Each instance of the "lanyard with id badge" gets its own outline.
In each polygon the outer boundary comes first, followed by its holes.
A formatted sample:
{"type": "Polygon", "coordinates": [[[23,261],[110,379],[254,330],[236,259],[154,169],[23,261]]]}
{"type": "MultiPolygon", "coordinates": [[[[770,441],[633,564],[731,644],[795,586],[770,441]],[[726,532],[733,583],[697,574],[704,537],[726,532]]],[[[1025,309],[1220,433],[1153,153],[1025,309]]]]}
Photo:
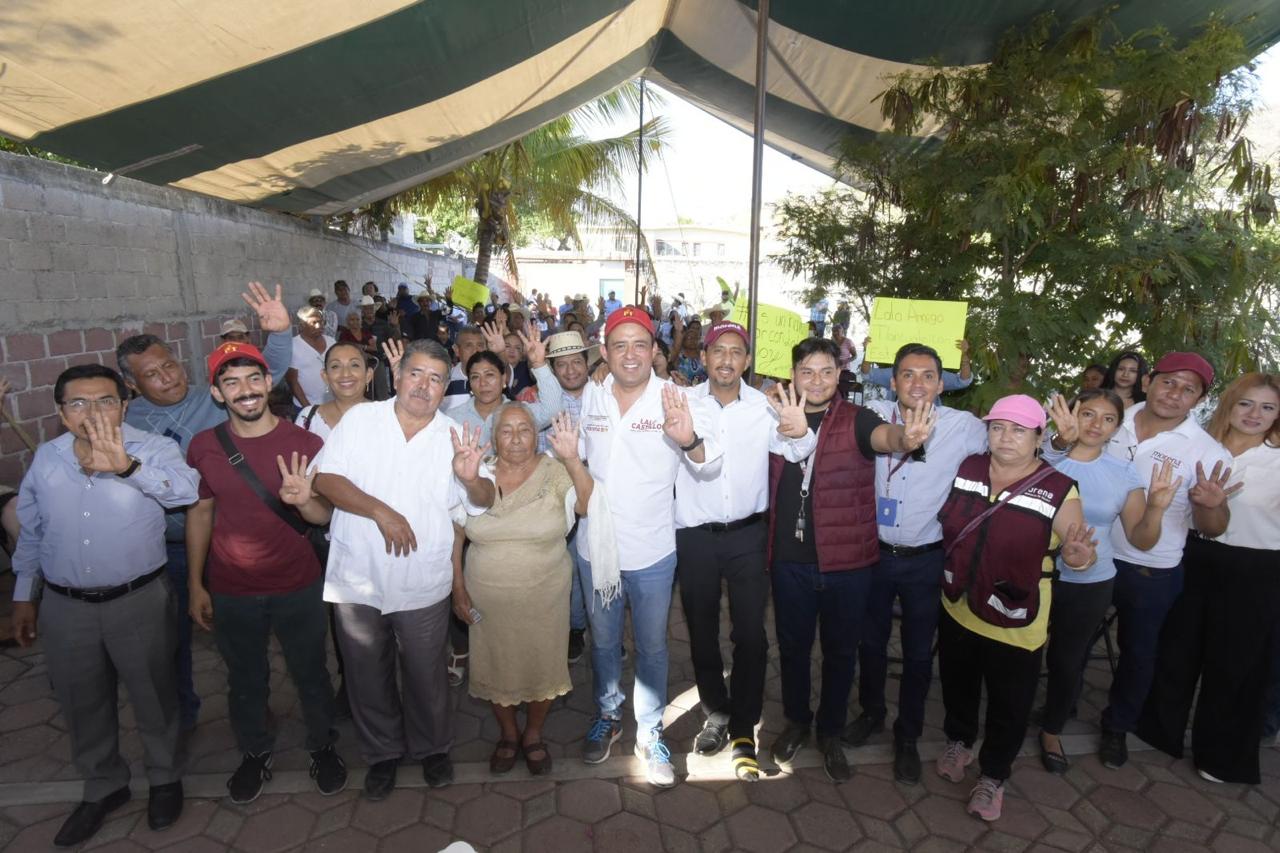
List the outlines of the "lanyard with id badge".
{"type": "MultiPolygon", "coordinates": [[[[877,524],[883,526],[896,526],[896,518],[900,501],[886,495],[877,495],[877,524]]],[[[892,477],[911,459],[911,453],[905,454],[892,466],[893,456],[889,456],[886,464],[890,466],[885,484],[887,493],[892,477]]],[[[898,421],[898,407],[894,406],[891,423],[896,425],[898,421]]]]}

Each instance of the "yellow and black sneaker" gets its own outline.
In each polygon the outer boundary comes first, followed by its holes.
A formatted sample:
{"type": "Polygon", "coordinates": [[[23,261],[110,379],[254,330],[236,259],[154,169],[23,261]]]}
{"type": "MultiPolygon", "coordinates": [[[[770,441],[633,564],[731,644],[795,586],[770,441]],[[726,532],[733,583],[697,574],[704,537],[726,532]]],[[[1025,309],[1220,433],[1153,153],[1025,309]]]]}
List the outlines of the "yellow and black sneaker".
{"type": "Polygon", "coordinates": [[[755,782],[760,780],[760,768],[758,763],[754,739],[750,737],[740,737],[732,740],[731,744],[732,748],[731,757],[736,777],[741,781],[748,782],[755,782]]]}

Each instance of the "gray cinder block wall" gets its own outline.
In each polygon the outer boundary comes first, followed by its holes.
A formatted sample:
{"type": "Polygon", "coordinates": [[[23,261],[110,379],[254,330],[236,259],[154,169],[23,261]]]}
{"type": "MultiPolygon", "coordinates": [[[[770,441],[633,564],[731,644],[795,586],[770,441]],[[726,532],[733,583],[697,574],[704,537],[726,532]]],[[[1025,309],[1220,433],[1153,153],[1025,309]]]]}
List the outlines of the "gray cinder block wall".
{"type": "MultiPolygon", "coordinates": [[[[221,322],[233,316],[254,320],[240,296],[249,280],[282,285],[290,309],[299,307],[313,286],[331,298],[333,281],[344,278],[357,296],[364,281],[375,281],[383,294],[392,294],[398,281],[422,281],[429,272],[438,291],[464,271],[459,260],[363,238],[326,233],[309,221],[119,177],[104,187],[101,173],[0,151],[0,338],[4,350],[0,372],[14,386],[6,407],[37,443],[54,437],[61,430],[52,399],[52,384],[61,370],[76,363],[99,362],[114,366],[114,346],[124,337],[145,330],[170,341],[196,384],[203,381],[203,360],[216,338],[221,322]]],[[[31,457],[12,428],[0,423],[0,484],[16,486],[31,457]]]]}

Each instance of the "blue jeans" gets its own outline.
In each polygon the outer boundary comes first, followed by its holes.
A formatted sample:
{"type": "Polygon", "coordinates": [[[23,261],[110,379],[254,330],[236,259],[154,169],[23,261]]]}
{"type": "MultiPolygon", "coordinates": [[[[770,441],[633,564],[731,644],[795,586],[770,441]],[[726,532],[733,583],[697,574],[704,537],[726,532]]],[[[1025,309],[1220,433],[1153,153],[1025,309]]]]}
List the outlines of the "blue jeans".
{"type": "Polygon", "coordinates": [[[189,585],[187,556],[185,543],[166,542],[168,560],[166,573],[172,585],[177,601],[177,646],[175,654],[175,674],[179,703],[180,718],[183,729],[193,728],[197,722],[201,699],[194,689],[192,665],[192,622],[189,615],[189,585]]]}
{"type": "Polygon", "coordinates": [[[822,681],[815,729],[820,737],[838,736],[844,729],[849,698],[855,675],[857,650],[873,572],[871,568],[822,574],[816,564],[775,562],[771,574],[785,718],[792,723],[808,725],[816,719],[810,708],[811,683],[810,664],[815,634],[819,629],[822,654],[822,681]]]}
{"type": "Polygon", "coordinates": [[[582,578],[583,566],[586,560],[579,556],[577,545],[577,533],[568,543],[568,548],[574,563],[575,570],[572,577],[571,592],[570,625],[571,630],[585,630],[588,626],[588,619],[582,578]]]}
{"type": "Polygon", "coordinates": [[[1117,559],[1113,601],[1117,613],[1119,658],[1115,675],[1110,689],[1109,704],[1102,714],[1102,726],[1106,731],[1123,733],[1134,731],[1146,700],[1154,675],[1160,632],[1171,606],[1182,590],[1184,571],[1181,563],[1171,569],[1152,569],[1117,559]]]}
{"type": "Polygon", "coordinates": [[[591,649],[593,689],[599,716],[619,720],[625,696],[620,684],[622,673],[621,646],[626,607],[630,605],[635,643],[635,670],[634,703],[638,742],[645,743],[661,737],[663,712],[667,703],[668,655],[667,640],[668,621],[677,557],[674,552],[652,565],[640,570],[621,572],[622,594],[607,607],[602,606],[594,594],[589,561],[582,559],[577,562],[583,591],[591,590],[592,602],[588,610],[592,639],[591,649]]]}
{"type": "Polygon", "coordinates": [[[940,549],[900,558],[882,550],[880,562],[867,572],[872,574],[859,652],[861,671],[859,681],[859,698],[862,711],[870,716],[883,718],[886,714],[887,649],[892,630],[894,598],[901,601],[900,631],[903,668],[898,697],[898,716],[894,726],[895,740],[915,741],[922,735],[926,699],[932,680],[933,643],[941,607],[940,587],[945,553],[940,549]]]}

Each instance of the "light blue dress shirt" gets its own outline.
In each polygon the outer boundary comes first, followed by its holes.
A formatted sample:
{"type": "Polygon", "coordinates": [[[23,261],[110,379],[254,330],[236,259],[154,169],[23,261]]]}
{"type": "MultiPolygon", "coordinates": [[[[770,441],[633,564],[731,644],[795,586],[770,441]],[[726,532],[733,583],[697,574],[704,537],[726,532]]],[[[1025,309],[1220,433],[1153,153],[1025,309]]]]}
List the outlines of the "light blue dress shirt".
{"type": "Polygon", "coordinates": [[[111,474],[87,474],[81,469],[73,448],[75,436],[69,432],[39,446],[20,488],[16,509],[21,529],[12,563],[16,578],[14,601],[30,601],[38,575],[61,586],[84,589],[119,586],[163,566],[167,560],[165,544],[165,509],[190,505],[198,499],[199,474],[187,465],[175,440],[146,432],[125,423],[121,431],[126,452],[142,461],[140,468],[127,479],[111,474]]]}
{"type": "MultiPolygon", "coordinates": [[[[880,540],[888,544],[912,547],[935,543],[943,538],[937,515],[948,495],[960,463],[969,456],[987,451],[987,435],[984,423],[968,412],[936,405],[937,419],[934,431],[924,445],[925,461],[909,459],[902,464],[902,457],[895,454],[883,454],[876,457],[877,520],[880,540]],[[883,512],[885,501],[891,501],[891,523],[887,523],[883,512]]],[[[886,401],[869,401],[863,405],[893,424],[897,404],[886,401]]]]}

